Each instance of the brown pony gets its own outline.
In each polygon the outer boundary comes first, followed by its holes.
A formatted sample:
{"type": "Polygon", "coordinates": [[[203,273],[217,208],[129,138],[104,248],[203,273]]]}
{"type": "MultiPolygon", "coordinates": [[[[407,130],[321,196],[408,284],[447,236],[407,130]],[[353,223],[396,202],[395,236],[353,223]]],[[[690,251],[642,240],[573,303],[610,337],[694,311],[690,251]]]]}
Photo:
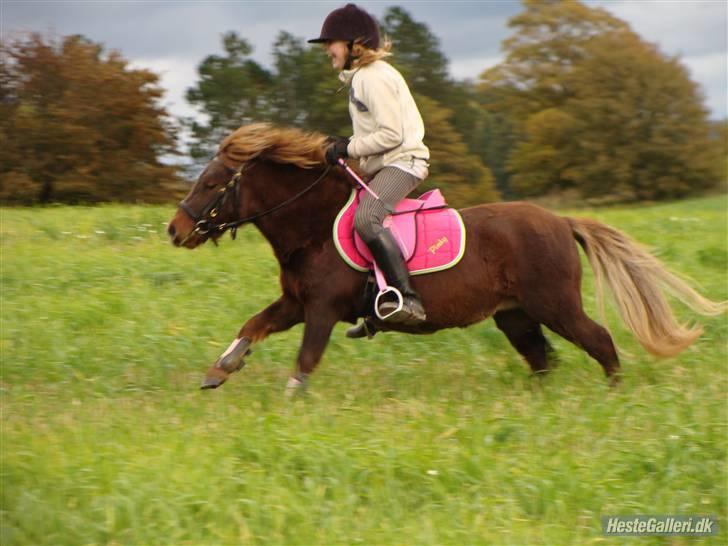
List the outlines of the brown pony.
{"type": "MultiPolygon", "coordinates": [[[[496,324],[536,373],[548,370],[550,347],[542,332],[542,324],[579,347],[599,362],[612,382],[618,379],[619,361],[609,332],[585,314],[580,296],[581,270],[576,240],[584,250],[595,273],[600,302],[605,283],[609,286],[623,320],[646,350],[658,356],[674,356],[689,346],[702,330],[678,324],[661,290],[666,289],[697,312],[709,316],[724,312],[726,305],[703,298],[622,232],[594,220],[559,217],[533,204],[514,202],[481,205],[460,210],[467,232],[466,252],[458,265],[446,271],[413,277],[412,283],[423,299],[428,322],[414,328],[375,321],[377,328],[416,334],[469,325],[493,316],[496,324]]],[[[251,345],[302,322],[306,324],[290,389],[299,388],[318,365],[335,324],[340,321],[355,322],[358,318],[374,314],[363,298],[368,276],[349,267],[338,254],[331,235],[335,217],[350,195],[352,185],[340,168],[326,168],[323,158],[326,136],[260,124],[242,126],[223,141],[215,158],[209,163],[169,224],[168,232],[174,245],[194,248],[211,239],[215,242],[228,228],[233,232],[244,223],[253,223],[270,243],[280,266],[281,297],[243,324],[237,338],[208,371],[201,387],[218,388],[231,373],[241,368],[251,345]]]]}

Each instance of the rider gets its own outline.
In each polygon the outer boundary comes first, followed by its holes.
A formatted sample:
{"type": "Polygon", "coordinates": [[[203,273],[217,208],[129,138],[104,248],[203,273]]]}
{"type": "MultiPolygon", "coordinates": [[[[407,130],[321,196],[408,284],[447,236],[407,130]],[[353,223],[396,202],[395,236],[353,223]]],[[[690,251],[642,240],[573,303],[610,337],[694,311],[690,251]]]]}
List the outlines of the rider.
{"type": "MultiPolygon", "coordinates": [[[[424,124],[407,84],[401,74],[383,59],[391,55],[389,42],[381,44],[377,23],[371,15],[354,4],[348,4],[331,12],[325,19],[319,37],[308,41],[323,44],[341,81],[349,87],[349,112],[352,119],[353,136],[349,138],[338,137],[326,148],[326,161],[337,165],[338,158],[360,159],[360,168],[373,177],[369,185],[380,198],[376,199],[363,191],[355,218],[355,229],[368,247],[390,286],[397,288],[403,296],[403,309],[389,318],[388,322],[412,325],[425,321],[426,315],[420,297],[410,284],[409,273],[394,237],[383,225],[384,218],[393,212],[395,205],[419,185],[428,175],[429,149],[423,144],[424,124]]],[[[364,337],[373,329],[366,322],[347,331],[348,337],[364,337]]],[[[378,310],[384,315],[396,310],[396,302],[383,302],[378,310]]]]}

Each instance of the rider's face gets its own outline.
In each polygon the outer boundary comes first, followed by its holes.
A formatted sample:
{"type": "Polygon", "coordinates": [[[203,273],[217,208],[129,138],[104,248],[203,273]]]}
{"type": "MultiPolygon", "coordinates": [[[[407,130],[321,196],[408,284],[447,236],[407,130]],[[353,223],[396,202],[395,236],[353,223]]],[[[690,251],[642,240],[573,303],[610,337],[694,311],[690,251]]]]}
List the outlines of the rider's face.
{"type": "Polygon", "coordinates": [[[346,64],[348,53],[348,46],[346,41],[329,41],[324,44],[326,52],[331,59],[333,68],[339,71],[343,70],[346,64]]]}

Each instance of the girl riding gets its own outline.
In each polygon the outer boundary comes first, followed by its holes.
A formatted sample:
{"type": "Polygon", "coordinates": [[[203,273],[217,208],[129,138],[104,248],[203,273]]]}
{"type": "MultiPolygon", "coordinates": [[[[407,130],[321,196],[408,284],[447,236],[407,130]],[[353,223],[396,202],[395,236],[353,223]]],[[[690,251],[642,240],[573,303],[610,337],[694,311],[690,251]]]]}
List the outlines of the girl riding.
{"type": "MultiPolygon", "coordinates": [[[[397,288],[403,296],[403,308],[386,320],[412,326],[425,321],[426,315],[420,297],[410,284],[409,273],[394,237],[383,225],[384,218],[393,212],[395,206],[421,183],[428,175],[429,149],[423,144],[424,124],[411,93],[402,75],[383,59],[391,55],[389,42],[381,43],[377,24],[372,16],[352,3],[331,12],[324,21],[320,35],[308,43],[322,43],[332,62],[333,68],[339,71],[339,78],[349,89],[349,111],[352,121],[354,135],[350,138],[336,138],[326,150],[326,162],[335,165],[341,157],[359,159],[361,169],[372,178],[369,184],[379,199],[363,191],[355,219],[355,229],[366,244],[390,286],[397,288]]],[[[348,337],[362,337],[371,331],[371,325],[365,323],[347,332],[348,337]]],[[[380,314],[385,315],[396,309],[396,303],[385,302],[380,305],[380,314]]]]}

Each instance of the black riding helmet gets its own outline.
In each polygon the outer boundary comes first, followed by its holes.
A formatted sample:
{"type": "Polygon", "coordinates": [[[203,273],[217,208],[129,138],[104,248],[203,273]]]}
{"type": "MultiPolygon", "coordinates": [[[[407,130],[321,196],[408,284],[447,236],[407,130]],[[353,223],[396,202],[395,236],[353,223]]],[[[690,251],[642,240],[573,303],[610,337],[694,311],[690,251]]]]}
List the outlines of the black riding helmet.
{"type": "Polygon", "coordinates": [[[319,38],[309,39],[307,43],[321,43],[340,40],[352,43],[357,41],[366,47],[375,50],[379,48],[380,38],[378,26],[374,18],[368,13],[354,4],[350,3],[331,12],[324,21],[319,38]]]}

